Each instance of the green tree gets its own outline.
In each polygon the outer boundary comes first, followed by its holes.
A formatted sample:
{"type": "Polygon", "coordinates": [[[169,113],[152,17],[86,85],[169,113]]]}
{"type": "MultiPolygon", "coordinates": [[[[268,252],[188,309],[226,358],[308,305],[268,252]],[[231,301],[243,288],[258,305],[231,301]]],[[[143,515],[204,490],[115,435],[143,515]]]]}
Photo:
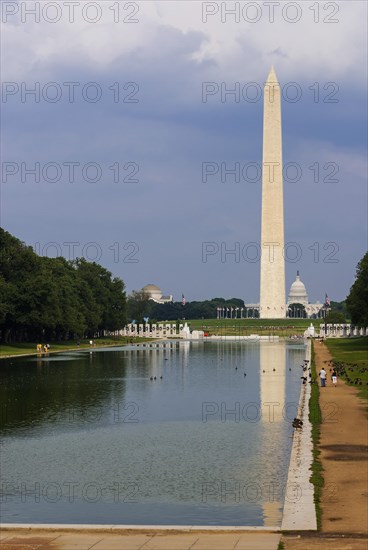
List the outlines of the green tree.
{"type": "Polygon", "coordinates": [[[126,324],[126,298],[124,282],[118,278],[112,279],[111,273],[106,269],[94,262],[88,262],[83,258],[79,258],[72,263],[76,268],[80,286],[84,295],[87,296],[89,305],[84,307],[88,326],[88,330],[91,335],[97,331],[102,334],[104,330],[113,331],[120,329],[126,324]]]}
{"type": "Polygon", "coordinates": [[[38,297],[28,294],[28,289],[31,285],[33,280],[37,275],[41,265],[40,260],[30,247],[28,247],[22,242],[4,230],[0,228],[0,266],[1,286],[5,293],[1,298],[1,312],[0,328],[4,341],[10,341],[13,339],[23,339],[25,333],[30,330],[29,324],[32,320],[32,315],[31,311],[38,297]]]}
{"type": "Polygon", "coordinates": [[[129,296],[127,301],[128,313],[128,317],[130,321],[134,320],[138,323],[143,323],[143,318],[151,315],[152,310],[156,304],[150,300],[150,295],[141,290],[139,291],[133,291],[129,296]]]}
{"type": "Polygon", "coordinates": [[[67,339],[77,337],[82,337],[87,327],[83,313],[82,306],[82,302],[78,287],[74,268],[72,263],[61,257],[55,259],[47,260],[50,261],[52,277],[56,284],[56,294],[53,300],[56,318],[55,321],[55,333],[57,339],[67,339]]]}
{"type": "Polygon", "coordinates": [[[240,309],[245,306],[242,299],[233,298],[226,300],[222,298],[215,298],[211,300],[187,302],[184,307],[181,302],[177,302],[162,304],[152,303],[151,316],[159,321],[166,320],[189,319],[216,318],[217,314],[217,307],[233,308],[233,316],[237,315],[240,318],[240,309]],[[237,313],[234,311],[238,308],[237,313]]]}
{"type": "Polygon", "coordinates": [[[331,309],[335,311],[337,311],[343,314],[345,317],[346,318],[349,316],[348,311],[346,307],[346,301],[336,302],[331,300],[330,305],[331,309]]]}
{"type": "Polygon", "coordinates": [[[38,257],[33,249],[0,228],[0,336],[3,342],[17,341],[62,339],[102,334],[105,330],[112,331],[122,328],[126,323],[126,299],[124,283],[120,278],[112,278],[111,273],[98,264],[81,259],[71,262],[62,257],[54,258],[38,257]]]}
{"type": "Polygon", "coordinates": [[[343,313],[340,312],[333,309],[328,312],[328,313],[322,322],[327,323],[338,324],[342,324],[346,323],[346,319],[343,313]]]}
{"type": "MultiPolygon", "coordinates": [[[[0,274],[0,327],[3,326],[4,327],[9,326],[11,318],[14,318],[14,304],[16,292],[16,288],[14,284],[6,281],[4,277],[0,274]]],[[[7,333],[11,332],[8,328],[7,333]]]]}
{"type": "Polygon", "coordinates": [[[103,320],[102,320],[104,329],[110,331],[115,331],[120,329],[127,324],[127,319],[126,296],[124,282],[119,278],[114,278],[109,280],[108,291],[108,297],[107,306],[103,313],[103,320]]]}
{"type": "Polygon", "coordinates": [[[355,281],[352,286],[349,294],[346,300],[346,306],[351,316],[351,320],[353,324],[368,327],[368,251],[357,265],[355,281]]]}

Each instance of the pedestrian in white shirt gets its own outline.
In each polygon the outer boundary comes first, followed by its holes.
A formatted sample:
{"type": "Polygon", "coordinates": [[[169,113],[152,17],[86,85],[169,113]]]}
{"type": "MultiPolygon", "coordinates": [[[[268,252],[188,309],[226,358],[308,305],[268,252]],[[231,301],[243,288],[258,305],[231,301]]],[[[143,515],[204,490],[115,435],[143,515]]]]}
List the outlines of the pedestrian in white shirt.
{"type": "Polygon", "coordinates": [[[325,369],[322,367],[321,371],[319,373],[321,383],[321,387],[325,387],[326,385],[326,377],[327,375],[325,369]]]}

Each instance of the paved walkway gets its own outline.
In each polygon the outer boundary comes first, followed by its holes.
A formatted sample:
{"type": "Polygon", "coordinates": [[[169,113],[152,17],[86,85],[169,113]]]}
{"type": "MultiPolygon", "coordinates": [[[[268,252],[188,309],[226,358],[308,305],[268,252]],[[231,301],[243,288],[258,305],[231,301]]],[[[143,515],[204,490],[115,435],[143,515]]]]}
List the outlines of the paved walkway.
{"type": "Polygon", "coordinates": [[[343,380],[339,379],[336,387],[332,386],[331,379],[330,365],[331,355],[325,345],[315,343],[315,357],[317,373],[323,365],[328,373],[327,387],[320,389],[320,405],[322,412],[321,437],[319,446],[323,468],[324,486],[321,502],[322,508],[322,532],[368,534],[368,422],[365,402],[357,396],[357,389],[346,384],[343,380]]]}
{"type": "Polygon", "coordinates": [[[84,533],[59,531],[33,531],[25,533],[19,531],[2,531],[0,535],[0,550],[133,550],[277,550],[281,535],[276,533],[253,532],[205,533],[167,533],[115,534],[103,532],[88,532],[84,533]]]}
{"type": "Polygon", "coordinates": [[[317,374],[324,365],[328,375],[327,386],[320,389],[320,405],[322,413],[321,435],[319,447],[325,482],[321,498],[322,514],[322,532],[318,533],[283,534],[282,541],[286,550],[368,550],[367,532],[368,528],[368,424],[366,410],[366,403],[357,396],[357,389],[347,385],[342,379],[338,380],[337,387],[332,387],[330,367],[331,356],[325,345],[315,342],[314,347],[317,374]]]}
{"type": "MultiPolygon", "coordinates": [[[[281,535],[276,533],[249,532],[237,533],[186,533],[166,534],[160,533],[114,534],[101,531],[97,533],[87,533],[60,531],[39,531],[35,530],[24,532],[19,530],[0,532],[0,550],[147,550],[277,550],[281,535]]],[[[352,534],[334,533],[325,534],[321,533],[284,534],[281,539],[286,550],[367,550],[368,542],[366,537],[352,534]]]]}
{"type": "MultiPolygon", "coordinates": [[[[309,383],[301,386],[301,391],[297,417],[303,421],[303,430],[294,430],[292,448],[287,483],[288,489],[284,504],[282,523],[281,527],[282,531],[313,531],[317,530],[316,514],[314,500],[314,487],[310,481],[310,470],[313,460],[312,426],[309,419],[309,403],[311,392],[311,387],[309,383]]],[[[311,361],[311,342],[307,341],[306,360],[311,361]]]]}

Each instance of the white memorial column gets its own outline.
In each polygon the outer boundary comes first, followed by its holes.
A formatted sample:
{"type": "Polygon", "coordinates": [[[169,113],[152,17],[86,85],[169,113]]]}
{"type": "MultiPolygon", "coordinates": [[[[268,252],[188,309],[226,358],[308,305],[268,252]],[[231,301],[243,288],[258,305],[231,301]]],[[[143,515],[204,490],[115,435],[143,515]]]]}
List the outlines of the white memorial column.
{"type": "Polygon", "coordinates": [[[264,89],[263,153],[262,178],[262,215],[261,238],[260,306],[260,318],[286,318],[285,282],[284,233],[283,184],[282,163],[281,99],[280,87],[273,66],[267,79],[264,89]]]}

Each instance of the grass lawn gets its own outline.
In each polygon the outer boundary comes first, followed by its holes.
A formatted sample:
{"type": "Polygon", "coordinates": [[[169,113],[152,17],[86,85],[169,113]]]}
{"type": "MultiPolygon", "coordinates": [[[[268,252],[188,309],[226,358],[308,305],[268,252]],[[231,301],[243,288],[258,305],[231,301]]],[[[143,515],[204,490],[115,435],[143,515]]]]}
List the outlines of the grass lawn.
{"type": "Polygon", "coordinates": [[[325,342],[333,358],[334,363],[339,375],[350,385],[356,386],[359,390],[359,395],[368,400],[368,337],[361,337],[359,338],[327,339],[325,342]]]}
{"type": "MultiPolygon", "coordinates": [[[[317,525],[317,529],[321,530],[322,511],[320,502],[322,489],[324,484],[323,471],[322,464],[319,457],[320,453],[318,449],[318,444],[320,440],[321,411],[319,403],[319,384],[311,384],[311,393],[309,403],[309,417],[312,427],[313,455],[313,461],[311,467],[312,475],[311,473],[310,481],[314,486],[314,500],[316,512],[317,525]]],[[[311,367],[311,373],[312,379],[318,378],[317,377],[314,354],[314,343],[312,344],[311,367]]]]}
{"type": "MultiPolygon", "coordinates": [[[[34,354],[37,352],[36,347],[37,343],[16,343],[14,344],[2,344],[0,348],[0,358],[12,355],[34,354]]],[[[106,346],[124,345],[132,343],[145,341],[149,339],[125,337],[108,337],[104,338],[93,339],[97,347],[106,346]]],[[[73,349],[83,349],[90,348],[89,339],[84,340],[80,340],[80,346],[77,345],[77,340],[74,340],[62,342],[50,342],[50,352],[63,351],[67,351],[73,349]]]]}

